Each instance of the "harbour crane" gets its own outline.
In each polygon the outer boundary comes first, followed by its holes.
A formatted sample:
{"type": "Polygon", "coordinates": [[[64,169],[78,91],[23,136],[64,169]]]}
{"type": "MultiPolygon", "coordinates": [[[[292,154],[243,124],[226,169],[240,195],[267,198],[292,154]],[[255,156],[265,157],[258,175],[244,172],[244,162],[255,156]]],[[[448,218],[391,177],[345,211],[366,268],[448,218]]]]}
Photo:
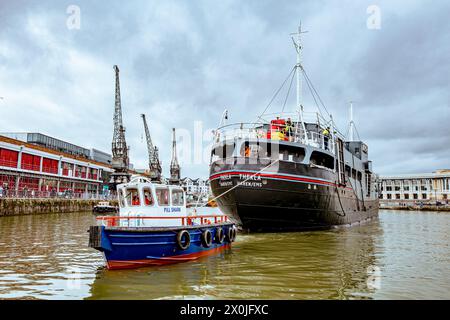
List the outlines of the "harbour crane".
{"type": "Polygon", "coordinates": [[[149,161],[149,174],[150,178],[152,181],[161,182],[162,176],[162,171],[161,164],[159,158],[159,152],[157,147],[153,145],[146,119],[145,114],[141,114],[143,121],[146,138],[148,151],[149,161]]]}
{"type": "Polygon", "coordinates": [[[125,128],[122,121],[122,113],[120,89],[119,73],[119,69],[117,65],[114,65],[115,77],[115,100],[114,123],[114,130],[112,144],[112,167],[114,171],[110,179],[110,185],[115,190],[117,184],[128,182],[130,179],[130,174],[128,173],[129,165],[129,150],[125,138],[125,128]]]}
{"type": "Polygon", "coordinates": [[[180,166],[178,162],[177,155],[176,147],[175,128],[173,128],[173,134],[172,153],[172,157],[170,167],[170,177],[169,181],[171,185],[172,184],[178,185],[180,182],[180,166]]]}

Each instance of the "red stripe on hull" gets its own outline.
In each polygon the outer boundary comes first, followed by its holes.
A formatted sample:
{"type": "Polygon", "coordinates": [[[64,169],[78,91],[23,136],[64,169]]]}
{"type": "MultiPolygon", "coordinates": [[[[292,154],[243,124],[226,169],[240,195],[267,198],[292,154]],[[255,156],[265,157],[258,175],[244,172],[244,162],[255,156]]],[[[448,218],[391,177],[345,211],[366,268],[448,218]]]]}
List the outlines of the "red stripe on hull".
{"type": "Polygon", "coordinates": [[[235,171],[231,172],[216,174],[210,177],[210,181],[218,178],[222,176],[233,175],[245,174],[246,175],[253,175],[263,177],[281,179],[286,180],[290,180],[307,182],[320,184],[335,185],[333,182],[326,181],[307,178],[296,177],[283,175],[275,174],[270,174],[260,173],[254,174],[247,172],[242,172],[235,171]]]}
{"type": "Polygon", "coordinates": [[[162,257],[158,259],[129,260],[125,261],[117,260],[113,260],[107,261],[107,268],[110,270],[127,269],[131,269],[148,266],[155,266],[171,264],[183,262],[190,261],[197,259],[201,257],[210,255],[221,252],[225,249],[232,247],[230,244],[225,244],[225,245],[207,250],[203,250],[199,252],[168,257],[162,257]]]}
{"type": "Polygon", "coordinates": [[[247,172],[232,171],[232,172],[221,173],[210,176],[209,180],[214,180],[221,177],[222,176],[228,176],[226,175],[236,176],[241,174],[248,175],[253,175],[262,177],[271,178],[290,181],[297,181],[317,184],[333,186],[350,190],[352,190],[352,188],[348,187],[344,187],[338,184],[332,183],[334,182],[313,179],[289,176],[276,174],[255,173],[247,172]]]}

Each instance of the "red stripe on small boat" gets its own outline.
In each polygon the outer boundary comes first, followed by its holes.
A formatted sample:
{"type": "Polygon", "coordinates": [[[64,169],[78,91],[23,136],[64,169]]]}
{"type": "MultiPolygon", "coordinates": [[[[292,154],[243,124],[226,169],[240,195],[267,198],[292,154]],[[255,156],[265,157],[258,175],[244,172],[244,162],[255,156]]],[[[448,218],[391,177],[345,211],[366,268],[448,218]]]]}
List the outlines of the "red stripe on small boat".
{"type": "Polygon", "coordinates": [[[229,244],[225,244],[219,247],[188,254],[179,255],[170,257],[163,257],[156,259],[130,260],[123,261],[119,260],[111,260],[107,261],[107,268],[110,270],[124,269],[128,269],[147,266],[155,266],[171,264],[182,262],[191,261],[199,258],[205,256],[211,255],[219,252],[232,246],[229,244]]]}

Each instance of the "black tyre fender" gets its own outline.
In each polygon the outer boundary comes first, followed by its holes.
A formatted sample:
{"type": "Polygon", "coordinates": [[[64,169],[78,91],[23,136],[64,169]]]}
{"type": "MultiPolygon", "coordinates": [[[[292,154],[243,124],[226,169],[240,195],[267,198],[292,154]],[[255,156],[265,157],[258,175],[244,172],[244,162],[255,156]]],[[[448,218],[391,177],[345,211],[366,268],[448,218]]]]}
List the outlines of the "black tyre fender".
{"type": "Polygon", "coordinates": [[[232,226],[230,226],[227,230],[227,234],[226,238],[229,243],[230,241],[230,243],[235,241],[236,235],[236,229],[234,225],[232,226]]]}
{"type": "Polygon", "coordinates": [[[215,238],[215,242],[219,244],[222,244],[225,238],[225,236],[224,231],[222,227],[217,227],[216,229],[215,238]]]}
{"type": "Polygon", "coordinates": [[[237,229],[235,225],[232,226],[232,232],[233,230],[232,235],[232,242],[234,242],[236,238],[237,234],[237,229]]]}
{"type": "Polygon", "coordinates": [[[201,242],[204,247],[209,248],[212,244],[212,234],[210,230],[208,229],[207,229],[203,231],[201,235],[201,242]]]}
{"type": "Polygon", "coordinates": [[[182,230],[177,233],[177,246],[182,250],[186,250],[188,249],[190,245],[191,239],[189,232],[186,230],[182,230]]]}

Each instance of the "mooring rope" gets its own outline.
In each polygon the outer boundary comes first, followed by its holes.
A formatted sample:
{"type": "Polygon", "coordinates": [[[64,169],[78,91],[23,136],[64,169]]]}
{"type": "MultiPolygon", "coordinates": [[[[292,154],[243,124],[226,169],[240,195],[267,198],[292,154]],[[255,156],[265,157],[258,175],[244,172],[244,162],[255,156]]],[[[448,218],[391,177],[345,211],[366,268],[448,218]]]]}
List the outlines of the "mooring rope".
{"type": "MultiPolygon", "coordinates": [[[[357,203],[358,210],[360,210],[360,200],[358,196],[354,187],[353,188],[353,183],[351,182],[351,178],[350,176],[348,180],[351,186],[351,188],[353,192],[353,193],[355,196],[357,203]]],[[[356,178],[355,179],[356,181],[356,178]]]]}
{"type": "Polygon", "coordinates": [[[338,198],[342,212],[343,214],[336,213],[338,212],[336,210],[335,212],[338,216],[345,217],[346,215],[346,213],[344,209],[340,198],[339,191],[337,186],[335,186],[338,197],[338,198]]]}

